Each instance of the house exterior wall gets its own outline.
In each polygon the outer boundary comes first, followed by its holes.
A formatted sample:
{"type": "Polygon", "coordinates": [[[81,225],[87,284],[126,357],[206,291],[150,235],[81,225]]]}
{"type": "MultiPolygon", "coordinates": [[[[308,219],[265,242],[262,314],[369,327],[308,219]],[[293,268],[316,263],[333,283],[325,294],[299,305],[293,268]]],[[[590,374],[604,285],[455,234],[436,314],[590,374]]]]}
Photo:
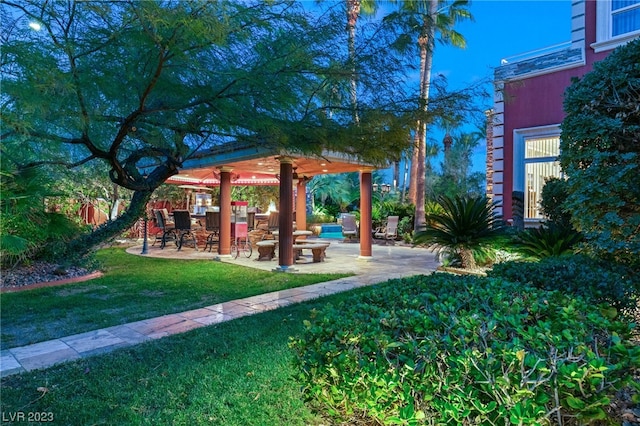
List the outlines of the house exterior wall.
{"type": "Polygon", "coordinates": [[[560,134],[560,125],[564,118],[563,106],[564,92],[574,77],[580,77],[591,70],[594,62],[600,61],[613,50],[596,44],[597,32],[596,24],[598,1],[590,0],[575,0],[572,5],[572,33],[570,42],[551,50],[513,61],[503,61],[502,65],[495,70],[494,79],[495,88],[491,146],[487,158],[491,157],[491,163],[486,164],[492,171],[492,186],[487,188],[489,196],[500,203],[499,209],[505,220],[514,220],[513,191],[524,191],[524,161],[523,150],[524,138],[529,135],[552,136],[560,134]]]}

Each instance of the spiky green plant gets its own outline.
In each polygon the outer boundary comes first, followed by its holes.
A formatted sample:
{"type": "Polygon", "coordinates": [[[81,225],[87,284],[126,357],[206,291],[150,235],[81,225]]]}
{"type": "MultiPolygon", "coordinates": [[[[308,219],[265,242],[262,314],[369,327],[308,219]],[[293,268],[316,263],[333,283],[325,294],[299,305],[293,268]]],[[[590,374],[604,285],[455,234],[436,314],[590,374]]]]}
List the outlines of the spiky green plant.
{"type": "Polygon", "coordinates": [[[522,254],[537,259],[541,259],[547,257],[568,255],[573,254],[576,245],[583,240],[582,234],[575,230],[570,226],[564,226],[552,223],[538,228],[528,229],[516,236],[516,248],[522,254]]]}
{"type": "Polygon", "coordinates": [[[460,258],[462,268],[471,269],[476,267],[475,256],[487,250],[491,244],[502,239],[504,225],[501,219],[495,212],[496,204],[484,197],[465,197],[457,196],[453,198],[442,196],[437,200],[444,211],[430,213],[427,217],[427,225],[425,229],[415,233],[414,238],[414,243],[428,245],[431,249],[440,253],[444,252],[460,258]]]}
{"type": "Polygon", "coordinates": [[[3,164],[3,168],[0,172],[0,177],[2,181],[2,196],[0,200],[0,265],[6,269],[39,257],[55,257],[56,252],[73,236],[77,235],[81,231],[80,227],[71,220],[59,213],[45,211],[45,198],[59,194],[52,186],[46,169],[27,168],[19,169],[11,165],[3,164]]]}

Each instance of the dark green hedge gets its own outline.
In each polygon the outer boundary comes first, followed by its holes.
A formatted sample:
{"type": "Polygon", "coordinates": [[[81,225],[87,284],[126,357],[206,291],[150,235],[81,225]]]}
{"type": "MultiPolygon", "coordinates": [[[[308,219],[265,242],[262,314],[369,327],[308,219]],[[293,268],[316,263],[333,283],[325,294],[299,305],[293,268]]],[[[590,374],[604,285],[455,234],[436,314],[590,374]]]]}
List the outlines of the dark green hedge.
{"type": "Polygon", "coordinates": [[[596,259],[582,255],[544,258],[538,262],[521,262],[515,261],[496,264],[488,274],[491,277],[500,277],[508,281],[532,285],[537,288],[547,290],[557,290],[581,296],[594,303],[607,303],[619,310],[628,312],[637,308],[640,289],[640,274],[625,266],[596,259]]]}
{"type": "Polygon", "coordinates": [[[611,318],[606,307],[598,307],[580,298],[502,280],[437,274],[390,281],[342,303],[313,312],[304,335],[292,340],[308,397],[321,406],[323,411],[348,424],[523,424],[585,424],[590,421],[609,417],[610,402],[617,389],[627,385],[640,365],[640,349],[628,341],[632,329],[626,324],[611,318]]]}

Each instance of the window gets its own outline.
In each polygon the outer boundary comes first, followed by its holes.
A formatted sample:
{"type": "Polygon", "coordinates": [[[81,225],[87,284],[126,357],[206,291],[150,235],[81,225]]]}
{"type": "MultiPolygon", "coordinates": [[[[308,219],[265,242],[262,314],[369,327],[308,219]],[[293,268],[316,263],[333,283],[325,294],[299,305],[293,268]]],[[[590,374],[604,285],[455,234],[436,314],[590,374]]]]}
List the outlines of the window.
{"type": "Polygon", "coordinates": [[[634,38],[640,36],[640,0],[612,0],[610,1],[598,1],[596,14],[597,18],[596,42],[592,46],[596,52],[612,49],[634,38]]]}
{"type": "Polygon", "coordinates": [[[524,219],[537,221],[543,218],[540,209],[540,205],[542,189],[547,179],[551,177],[561,177],[561,170],[558,158],[560,151],[560,125],[551,125],[546,126],[514,130],[513,171],[513,191],[521,191],[524,195],[524,219]]]}
{"type": "Polygon", "coordinates": [[[560,177],[561,174],[560,165],[557,159],[559,152],[559,136],[536,138],[525,139],[525,156],[524,160],[526,181],[525,184],[525,219],[542,219],[543,217],[540,211],[540,205],[542,189],[547,178],[552,177],[560,177]]]}
{"type": "Polygon", "coordinates": [[[635,31],[640,29],[640,0],[614,0],[612,3],[612,36],[614,37],[635,31]]]}

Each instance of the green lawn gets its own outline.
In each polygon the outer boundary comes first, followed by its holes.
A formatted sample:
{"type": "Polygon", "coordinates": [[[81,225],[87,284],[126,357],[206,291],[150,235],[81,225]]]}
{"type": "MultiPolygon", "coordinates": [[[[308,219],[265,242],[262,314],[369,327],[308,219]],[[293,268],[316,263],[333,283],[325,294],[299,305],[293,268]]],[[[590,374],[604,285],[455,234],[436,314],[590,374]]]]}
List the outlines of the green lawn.
{"type": "Polygon", "coordinates": [[[95,424],[158,425],[263,425],[286,426],[327,424],[305,404],[296,370],[292,363],[293,353],[288,346],[289,337],[302,332],[302,322],[313,308],[319,308],[330,302],[336,303],[347,295],[368,290],[358,289],[192,331],[52,368],[2,378],[2,412],[50,413],[56,424],[79,425],[95,424]]]}
{"type": "Polygon", "coordinates": [[[286,274],[269,272],[208,260],[180,260],[151,258],[129,255],[121,248],[111,248],[98,251],[97,257],[103,266],[104,277],[82,283],[0,295],[1,349],[14,347],[172,313],[180,312],[245,297],[332,280],[346,276],[342,274],[286,274]]]}

